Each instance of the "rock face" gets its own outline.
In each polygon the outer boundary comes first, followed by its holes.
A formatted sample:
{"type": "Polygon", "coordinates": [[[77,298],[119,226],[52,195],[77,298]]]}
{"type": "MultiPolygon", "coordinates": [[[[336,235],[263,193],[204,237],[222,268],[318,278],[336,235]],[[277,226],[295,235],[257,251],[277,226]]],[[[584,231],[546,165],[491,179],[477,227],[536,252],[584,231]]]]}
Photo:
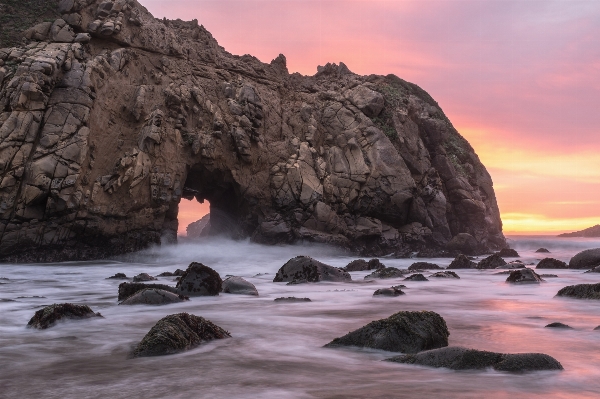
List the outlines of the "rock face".
{"type": "Polygon", "coordinates": [[[494,269],[507,264],[505,260],[497,254],[493,254],[482,260],[478,263],[477,268],[480,269],[494,269]]]}
{"type": "Polygon", "coordinates": [[[445,347],[447,348],[436,349],[414,354],[403,355],[387,359],[387,361],[433,367],[442,367],[457,370],[482,370],[490,367],[498,371],[517,372],[537,371],[546,370],[563,370],[562,365],[555,359],[549,355],[538,353],[506,354],[462,348],[463,347],[445,347]]]}
{"type": "Polygon", "coordinates": [[[222,292],[225,293],[247,295],[258,296],[259,294],[255,286],[241,277],[232,276],[224,280],[222,286],[222,292]]]}
{"type": "Polygon", "coordinates": [[[485,251],[481,249],[478,241],[470,234],[464,233],[460,233],[455,236],[446,244],[446,248],[450,250],[455,250],[467,255],[475,255],[481,253],[485,253],[485,251]]]}
{"type": "Polygon", "coordinates": [[[273,282],[287,282],[300,283],[326,281],[337,282],[351,281],[351,275],[342,269],[330,266],[306,256],[298,256],[290,260],[278,270],[273,282]]]}
{"type": "Polygon", "coordinates": [[[449,333],[445,321],[439,314],[429,311],[412,312],[408,311],[401,311],[385,319],[374,321],[363,327],[331,341],[326,347],[349,346],[365,347],[390,351],[409,353],[416,353],[424,350],[438,348],[447,346],[449,333]]]}
{"type": "Polygon", "coordinates": [[[190,238],[198,238],[209,235],[210,231],[210,214],[207,214],[199,220],[188,225],[186,229],[187,237],[190,238]]]}
{"type": "Polygon", "coordinates": [[[217,296],[222,290],[222,286],[223,282],[219,274],[211,268],[200,263],[194,262],[193,261],[177,283],[176,287],[181,294],[191,296],[217,296]]]}
{"type": "Polygon", "coordinates": [[[451,262],[447,269],[473,269],[477,267],[477,263],[474,262],[469,259],[464,255],[460,254],[451,262]]]}
{"type": "Polygon", "coordinates": [[[595,284],[581,284],[570,286],[565,287],[558,291],[557,296],[562,296],[575,298],[580,299],[600,299],[600,283],[595,284]]]}
{"type": "Polygon", "coordinates": [[[378,269],[373,272],[365,277],[365,279],[374,278],[386,279],[391,278],[397,278],[404,277],[404,275],[403,271],[394,267],[385,267],[387,268],[378,269]]]}
{"type": "Polygon", "coordinates": [[[522,268],[524,269],[519,269],[512,271],[506,281],[508,283],[524,284],[533,283],[539,283],[544,281],[536,272],[531,269],[527,268],[522,268]]]}
{"type": "Polygon", "coordinates": [[[571,233],[564,233],[557,236],[559,237],[600,237],[600,225],[596,225],[589,228],[579,231],[571,233]]]}
{"type": "Polygon", "coordinates": [[[591,249],[585,250],[577,254],[570,260],[569,264],[569,268],[574,269],[590,269],[600,265],[600,247],[595,249],[591,249]]]}
{"type": "Polygon", "coordinates": [[[187,297],[163,290],[155,288],[146,288],[135,293],[120,303],[120,305],[163,305],[182,302],[189,299],[187,297]]]}
{"type": "Polygon", "coordinates": [[[568,265],[564,262],[553,258],[545,258],[540,261],[536,267],[536,269],[567,269],[568,265]]]}
{"type": "Polygon", "coordinates": [[[155,284],[133,283],[121,283],[118,288],[118,300],[120,301],[124,300],[138,292],[148,288],[158,289],[178,294],[177,288],[173,287],[162,284],[155,284]]]}
{"type": "Polygon", "coordinates": [[[51,327],[61,321],[86,319],[96,317],[102,317],[100,313],[94,313],[88,306],[67,303],[63,304],[54,304],[37,311],[27,324],[27,328],[46,329],[51,327]]]}
{"type": "Polygon", "coordinates": [[[222,339],[231,337],[231,335],[225,330],[206,319],[186,313],[180,313],[167,316],[157,322],[157,323],[134,349],[131,355],[133,357],[156,356],[172,354],[188,350],[199,345],[204,342],[210,341],[216,339],[222,339]]]}
{"type": "Polygon", "coordinates": [[[29,45],[0,50],[0,221],[0,257],[12,261],[49,261],[101,258],[144,248],[165,238],[176,240],[178,204],[181,198],[211,201],[210,234],[226,233],[264,243],[311,241],[334,244],[373,256],[393,253],[399,256],[426,249],[441,248],[461,232],[472,236],[480,248],[496,250],[506,246],[491,178],[468,142],[456,130],[437,104],[424,90],[395,76],[357,76],[344,65],[326,64],[314,77],[288,73],[284,55],[266,64],[249,55],[235,56],[226,52],[199,22],[157,20],[135,0],[66,0],[58,2],[62,19],[37,25],[27,34],[29,45]]]}

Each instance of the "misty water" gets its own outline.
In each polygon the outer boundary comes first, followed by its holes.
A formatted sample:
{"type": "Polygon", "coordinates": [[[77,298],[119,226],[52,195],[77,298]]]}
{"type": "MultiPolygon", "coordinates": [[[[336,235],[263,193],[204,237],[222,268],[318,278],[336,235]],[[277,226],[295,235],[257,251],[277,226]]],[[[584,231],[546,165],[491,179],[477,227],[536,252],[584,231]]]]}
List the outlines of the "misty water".
{"type": "MultiPolygon", "coordinates": [[[[506,275],[493,275],[498,271],[456,270],[462,279],[432,279],[428,282],[403,282],[399,279],[364,281],[367,272],[352,272],[353,283],[320,283],[289,286],[271,282],[277,270],[291,257],[306,254],[333,266],[342,267],[355,258],[329,247],[313,246],[264,247],[246,242],[212,240],[157,248],[113,261],[0,266],[0,369],[0,397],[13,398],[401,398],[406,397],[459,398],[597,398],[600,393],[600,331],[592,330],[600,324],[600,302],[553,297],[562,286],[600,282],[600,275],[576,270],[544,270],[559,276],[539,285],[506,285],[506,275]],[[397,353],[353,348],[324,349],[322,345],[352,330],[402,310],[430,310],[439,313],[448,322],[450,345],[508,353],[543,352],[561,361],[565,371],[514,374],[492,371],[456,371],[382,362],[397,353]],[[260,297],[223,294],[217,297],[195,297],[185,303],[163,306],[117,306],[117,288],[121,281],[104,279],[120,271],[131,277],[143,271],[152,275],[185,267],[192,261],[202,262],[222,274],[242,276],[257,286],[260,297]],[[161,357],[128,359],[128,353],[161,317],[183,311],[207,318],[230,332],[233,338],[210,342],[184,353],[161,357]],[[67,302],[85,304],[105,317],[61,323],[47,330],[26,329],[27,321],[44,305],[67,302]],[[406,295],[394,298],[371,296],[376,289],[404,283],[406,295]],[[275,303],[273,299],[286,296],[309,297],[312,303],[275,303]],[[573,330],[550,329],[543,326],[558,321],[573,326],[573,330]]],[[[566,261],[583,249],[600,247],[600,240],[513,237],[511,243],[526,264],[548,256],[566,261]],[[549,248],[550,254],[533,253],[539,247],[549,248]]],[[[382,258],[384,265],[405,268],[417,260],[382,258]]],[[[447,266],[452,259],[419,259],[447,266]]],[[[156,282],[174,285],[173,277],[165,277],[156,282]]]]}

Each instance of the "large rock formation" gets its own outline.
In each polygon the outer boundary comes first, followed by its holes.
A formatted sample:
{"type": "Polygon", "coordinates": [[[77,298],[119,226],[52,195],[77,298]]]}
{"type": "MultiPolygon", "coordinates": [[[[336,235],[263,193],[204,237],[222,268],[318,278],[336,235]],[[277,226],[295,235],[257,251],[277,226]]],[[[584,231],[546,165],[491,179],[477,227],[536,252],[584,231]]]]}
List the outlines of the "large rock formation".
{"type": "Polygon", "coordinates": [[[440,249],[459,233],[471,234],[482,249],[496,250],[506,245],[490,176],[467,141],[456,131],[437,103],[424,90],[395,76],[357,76],[343,64],[320,67],[316,76],[289,75],[283,54],[268,65],[249,55],[235,56],[226,52],[198,22],[156,20],[136,0],[59,0],[60,20],[39,24],[26,32],[27,46],[0,49],[0,257],[13,261],[99,258],[141,249],[164,238],[176,239],[178,205],[181,198],[207,200],[211,203],[211,235],[226,232],[235,237],[252,237],[256,242],[275,243],[303,240],[330,243],[373,255],[394,253],[401,257],[413,251],[440,249]]]}

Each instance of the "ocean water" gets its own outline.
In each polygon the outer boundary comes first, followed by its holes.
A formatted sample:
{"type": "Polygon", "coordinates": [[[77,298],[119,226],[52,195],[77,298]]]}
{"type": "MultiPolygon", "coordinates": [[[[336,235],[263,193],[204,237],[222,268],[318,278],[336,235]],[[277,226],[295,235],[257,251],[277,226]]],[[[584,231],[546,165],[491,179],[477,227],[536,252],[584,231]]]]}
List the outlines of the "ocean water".
{"type": "MultiPolygon", "coordinates": [[[[494,275],[495,271],[456,270],[462,279],[432,279],[428,282],[404,282],[400,279],[365,281],[366,272],[352,272],[353,283],[321,283],[290,286],[271,282],[277,270],[292,256],[308,255],[339,268],[355,258],[335,249],[319,246],[293,246],[267,247],[244,242],[212,240],[157,248],[111,261],[16,265],[0,265],[0,363],[0,398],[573,398],[600,398],[600,331],[592,330],[600,324],[600,302],[553,297],[560,288],[571,284],[600,282],[600,275],[574,270],[544,270],[559,276],[539,285],[514,286],[505,283],[506,275],[494,275]],[[432,310],[443,316],[450,330],[450,345],[508,353],[545,352],[561,362],[565,371],[514,374],[492,371],[456,371],[382,362],[397,353],[353,348],[324,349],[322,345],[352,330],[402,310],[432,310]],[[185,303],[163,306],[118,306],[116,289],[121,281],[105,279],[120,271],[131,277],[143,271],[152,275],[185,267],[192,261],[202,262],[224,275],[240,275],[255,284],[261,296],[256,297],[222,294],[217,297],[196,297],[185,303]],[[188,312],[208,319],[231,332],[232,338],[208,343],[181,354],[150,358],[128,359],[128,353],[160,318],[177,312],[188,312]],[[68,302],[86,304],[105,318],[66,322],[44,331],[25,328],[35,311],[48,304],[68,302]],[[406,295],[395,298],[372,297],[376,289],[404,283],[406,295]],[[310,297],[311,303],[274,303],[275,298],[284,296],[310,297]],[[557,321],[571,325],[573,330],[545,329],[545,325],[557,321]]],[[[566,261],[583,249],[600,247],[599,239],[562,239],[543,237],[511,237],[511,243],[526,264],[550,256],[566,261]],[[538,247],[547,247],[552,254],[535,254],[538,247]]],[[[384,265],[405,268],[416,260],[381,258],[384,265]]],[[[419,259],[447,266],[452,259],[419,259]]],[[[165,277],[156,282],[175,285],[172,277],[165,277]]]]}

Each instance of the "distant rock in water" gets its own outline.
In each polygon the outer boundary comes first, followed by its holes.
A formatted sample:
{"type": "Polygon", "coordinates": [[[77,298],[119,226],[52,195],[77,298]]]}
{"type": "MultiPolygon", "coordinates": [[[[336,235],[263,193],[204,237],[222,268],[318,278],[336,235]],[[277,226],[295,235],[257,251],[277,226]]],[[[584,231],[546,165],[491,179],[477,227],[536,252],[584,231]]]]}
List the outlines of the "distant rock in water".
{"type": "Polygon", "coordinates": [[[554,322],[545,326],[545,328],[556,328],[567,329],[571,329],[573,328],[565,324],[558,322],[554,322]]]}
{"type": "Polygon", "coordinates": [[[158,279],[146,273],[141,273],[133,277],[133,282],[138,282],[153,281],[158,279]]]}
{"type": "Polygon", "coordinates": [[[166,277],[181,276],[185,273],[184,271],[180,269],[176,269],[176,271],[174,272],[164,272],[159,274],[158,277],[166,277]]]}
{"type": "Polygon", "coordinates": [[[540,248],[534,252],[539,253],[550,253],[550,251],[548,249],[544,248],[540,248]]]}
{"type": "Polygon", "coordinates": [[[183,199],[211,202],[210,235],[226,234],[267,244],[311,241],[333,245],[371,256],[404,255],[429,249],[441,250],[463,233],[471,238],[454,246],[470,252],[494,251],[506,246],[492,179],[470,144],[454,127],[438,104],[426,91],[393,75],[356,75],[344,63],[320,66],[313,77],[289,72],[283,54],[267,64],[250,55],[239,56],[228,53],[200,23],[154,18],[140,2],[120,0],[47,0],[55,11],[42,16],[16,47],[0,49],[0,171],[1,189],[0,258],[4,261],[56,261],[105,258],[177,239],[178,204],[183,199]]]}
{"type": "Polygon", "coordinates": [[[414,274],[410,276],[405,278],[404,281],[430,281],[422,274],[414,274]]]}
{"type": "Polygon", "coordinates": [[[409,266],[408,269],[409,271],[422,270],[435,270],[442,269],[441,267],[436,264],[431,263],[427,262],[416,262],[409,266]]]}
{"type": "Polygon", "coordinates": [[[365,279],[374,278],[384,279],[395,278],[400,278],[404,277],[404,275],[403,270],[393,267],[387,267],[382,269],[378,269],[373,272],[365,277],[365,279]]]}
{"type": "Polygon", "coordinates": [[[389,288],[385,288],[379,289],[374,292],[373,296],[389,296],[394,297],[404,295],[406,294],[399,288],[395,287],[391,287],[389,288]]]}
{"type": "Polygon", "coordinates": [[[474,269],[477,267],[477,263],[476,263],[472,261],[466,256],[462,254],[460,254],[451,262],[447,269],[474,269]]]}
{"type": "Polygon", "coordinates": [[[124,282],[119,285],[118,290],[118,300],[120,301],[124,300],[138,292],[148,288],[159,289],[178,294],[178,290],[174,287],[161,284],[154,284],[134,283],[130,283],[124,282]]]}
{"type": "Polygon", "coordinates": [[[220,276],[216,271],[209,267],[197,262],[192,262],[177,283],[176,287],[181,294],[191,296],[217,296],[222,290],[222,286],[223,282],[220,276]]]}
{"type": "Polygon", "coordinates": [[[423,366],[448,368],[454,370],[482,370],[492,367],[495,371],[516,372],[541,371],[544,370],[563,370],[563,366],[555,359],[549,355],[537,353],[505,354],[458,347],[445,347],[447,348],[435,349],[414,354],[401,355],[385,360],[393,362],[418,365],[423,366]]]}
{"type": "Polygon", "coordinates": [[[536,269],[567,269],[568,265],[564,262],[553,258],[544,258],[537,264],[536,269]]]}
{"type": "Polygon", "coordinates": [[[225,330],[206,319],[186,313],[178,313],[180,314],[169,315],[158,321],[134,349],[131,354],[132,357],[159,356],[177,353],[191,349],[205,342],[217,339],[222,339],[231,337],[231,335],[225,330]]]}
{"type": "Polygon", "coordinates": [[[485,258],[478,263],[477,268],[480,269],[494,269],[507,264],[505,260],[497,254],[493,254],[485,258]]]}
{"type": "Polygon", "coordinates": [[[564,233],[557,236],[559,237],[600,237],[600,225],[596,225],[589,228],[580,231],[569,233],[564,233]]]}
{"type": "Polygon", "coordinates": [[[590,269],[600,265],[600,247],[595,249],[590,249],[582,251],[577,254],[570,260],[569,265],[569,269],[590,269]]]}
{"type": "Polygon", "coordinates": [[[505,264],[506,265],[501,265],[496,267],[495,269],[502,269],[511,270],[515,269],[524,268],[527,266],[524,264],[519,260],[515,260],[505,264]]]}
{"type": "Polygon", "coordinates": [[[275,302],[311,302],[311,300],[310,298],[306,298],[288,297],[282,297],[274,299],[275,302]]]}
{"type": "Polygon", "coordinates": [[[446,271],[448,270],[444,271],[437,272],[429,276],[431,278],[449,278],[460,279],[460,278],[457,273],[450,271],[446,271]]]}
{"type": "Polygon", "coordinates": [[[595,284],[581,284],[569,286],[565,287],[558,291],[556,296],[560,296],[569,297],[580,299],[600,299],[600,283],[595,284]]]}
{"type": "Polygon", "coordinates": [[[600,273],[600,266],[597,266],[593,268],[584,272],[585,273],[600,273]]]}
{"type": "Polygon", "coordinates": [[[37,311],[27,324],[27,328],[46,329],[52,327],[61,321],[89,319],[95,317],[102,317],[101,313],[94,313],[87,305],[77,305],[69,303],[62,304],[54,304],[37,311]]]}
{"type": "Polygon", "coordinates": [[[516,250],[508,248],[502,248],[497,254],[501,257],[520,257],[520,256],[516,250]]]}
{"type": "Polygon", "coordinates": [[[179,295],[165,290],[154,288],[146,288],[130,296],[120,303],[120,305],[163,305],[183,302],[190,299],[182,295],[179,295]]]}
{"type": "Polygon", "coordinates": [[[118,280],[128,279],[126,275],[123,273],[117,273],[112,276],[107,278],[108,279],[120,279],[118,280]]]}
{"type": "Polygon", "coordinates": [[[187,237],[190,238],[198,238],[208,236],[210,231],[210,214],[207,214],[199,220],[195,222],[189,224],[186,229],[187,237]]]}
{"type": "Polygon", "coordinates": [[[389,351],[408,353],[415,353],[425,350],[447,346],[449,333],[445,321],[439,314],[429,311],[401,311],[385,319],[374,321],[360,328],[330,342],[325,347],[349,346],[364,347],[389,351]]]}
{"type": "Polygon", "coordinates": [[[255,286],[251,283],[241,277],[235,276],[230,276],[223,281],[222,288],[222,293],[236,294],[245,295],[258,296],[259,294],[255,286]]]}
{"type": "Polygon", "coordinates": [[[306,256],[298,256],[291,259],[278,270],[273,282],[289,282],[297,284],[304,283],[311,283],[323,281],[339,282],[352,281],[351,277],[349,273],[342,269],[330,266],[306,256]]]}
{"type": "Polygon", "coordinates": [[[344,268],[347,272],[354,271],[360,271],[380,269],[386,267],[377,259],[372,259],[368,262],[363,259],[359,259],[351,262],[344,268]]]}
{"type": "Polygon", "coordinates": [[[534,284],[539,283],[544,281],[536,272],[528,268],[518,269],[511,272],[509,276],[506,280],[507,283],[520,284],[534,284]]]}

